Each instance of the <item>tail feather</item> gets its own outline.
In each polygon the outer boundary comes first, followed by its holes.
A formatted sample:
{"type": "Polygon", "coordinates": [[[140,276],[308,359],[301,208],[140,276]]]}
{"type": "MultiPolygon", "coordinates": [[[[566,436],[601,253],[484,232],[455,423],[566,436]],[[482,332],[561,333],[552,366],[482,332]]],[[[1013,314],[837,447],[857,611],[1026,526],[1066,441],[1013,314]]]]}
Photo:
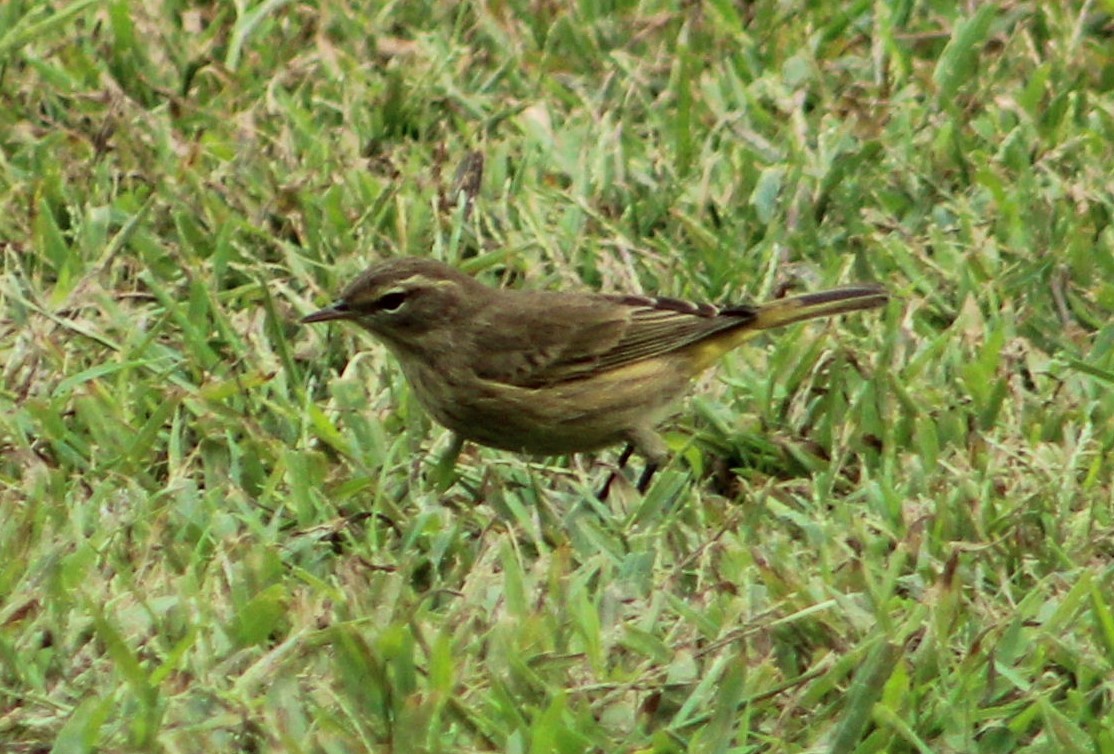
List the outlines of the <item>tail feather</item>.
{"type": "Polygon", "coordinates": [[[779,327],[804,320],[879,307],[885,305],[889,297],[887,291],[880,285],[855,285],[818,292],[798,295],[766,302],[755,308],[755,320],[750,325],[751,329],[758,330],[779,327]]]}

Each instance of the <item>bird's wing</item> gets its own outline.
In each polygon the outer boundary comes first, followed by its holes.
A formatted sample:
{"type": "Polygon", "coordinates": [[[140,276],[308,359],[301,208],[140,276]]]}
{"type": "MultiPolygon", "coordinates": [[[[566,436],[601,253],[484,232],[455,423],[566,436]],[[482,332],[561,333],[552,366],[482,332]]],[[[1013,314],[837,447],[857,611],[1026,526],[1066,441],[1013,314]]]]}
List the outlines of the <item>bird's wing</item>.
{"type": "Polygon", "coordinates": [[[487,310],[474,345],[478,352],[477,374],[482,378],[522,387],[537,387],[581,378],[593,373],[617,368],[679,349],[699,341],[714,333],[743,326],[754,319],[754,310],[748,307],[736,307],[724,310],[674,299],[635,296],[579,295],[557,294],[540,296],[536,293],[516,306],[487,310]]]}

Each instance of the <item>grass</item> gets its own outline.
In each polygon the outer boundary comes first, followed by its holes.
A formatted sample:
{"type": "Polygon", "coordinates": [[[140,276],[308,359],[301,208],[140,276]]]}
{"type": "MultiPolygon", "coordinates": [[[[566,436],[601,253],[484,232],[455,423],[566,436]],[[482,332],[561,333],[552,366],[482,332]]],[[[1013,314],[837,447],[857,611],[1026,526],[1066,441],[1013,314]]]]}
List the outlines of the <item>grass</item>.
{"type": "Polygon", "coordinates": [[[1114,104],[1108,4],[1088,2],[708,2],[214,3],[17,0],[0,5],[0,735],[6,752],[208,751],[1114,752],[1114,233],[1114,104]],[[787,329],[731,355],[666,427],[676,458],[643,497],[622,484],[605,504],[593,497],[614,458],[540,460],[469,447],[451,477],[436,465],[450,440],[424,416],[385,350],[352,329],[296,324],[374,258],[435,255],[503,285],[652,291],[714,302],[769,297],[787,283],[810,289],[851,281],[884,281],[896,298],[885,311],[787,329]],[[469,210],[453,194],[454,171],[475,151],[484,157],[484,176],[469,210]]]}

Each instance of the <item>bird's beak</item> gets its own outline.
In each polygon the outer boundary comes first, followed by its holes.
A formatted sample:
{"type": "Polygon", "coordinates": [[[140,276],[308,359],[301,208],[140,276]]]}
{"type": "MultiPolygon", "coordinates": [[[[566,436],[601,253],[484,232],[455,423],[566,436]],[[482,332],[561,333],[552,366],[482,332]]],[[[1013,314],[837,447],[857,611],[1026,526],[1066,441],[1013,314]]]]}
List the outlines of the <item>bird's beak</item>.
{"type": "Polygon", "coordinates": [[[337,302],[327,307],[312,313],[302,318],[299,322],[306,324],[324,322],[351,318],[351,313],[342,302],[337,302]]]}

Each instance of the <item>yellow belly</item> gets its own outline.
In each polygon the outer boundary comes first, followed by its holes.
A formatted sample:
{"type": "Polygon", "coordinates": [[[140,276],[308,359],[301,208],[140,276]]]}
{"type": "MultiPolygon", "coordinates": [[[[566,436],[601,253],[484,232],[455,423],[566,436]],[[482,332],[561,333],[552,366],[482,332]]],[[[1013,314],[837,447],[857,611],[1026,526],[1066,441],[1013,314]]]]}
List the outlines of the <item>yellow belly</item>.
{"type": "Polygon", "coordinates": [[[628,365],[584,378],[537,388],[523,388],[482,380],[456,386],[454,400],[448,403],[439,399],[431,380],[437,377],[408,370],[407,376],[419,399],[437,421],[466,439],[488,446],[530,454],[555,455],[594,450],[624,441],[630,431],[640,428],[651,428],[664,417],[672,403],[681,396],[707,356],[704,349],[692,349],[692,353],[678,352],[628,365]]]}

